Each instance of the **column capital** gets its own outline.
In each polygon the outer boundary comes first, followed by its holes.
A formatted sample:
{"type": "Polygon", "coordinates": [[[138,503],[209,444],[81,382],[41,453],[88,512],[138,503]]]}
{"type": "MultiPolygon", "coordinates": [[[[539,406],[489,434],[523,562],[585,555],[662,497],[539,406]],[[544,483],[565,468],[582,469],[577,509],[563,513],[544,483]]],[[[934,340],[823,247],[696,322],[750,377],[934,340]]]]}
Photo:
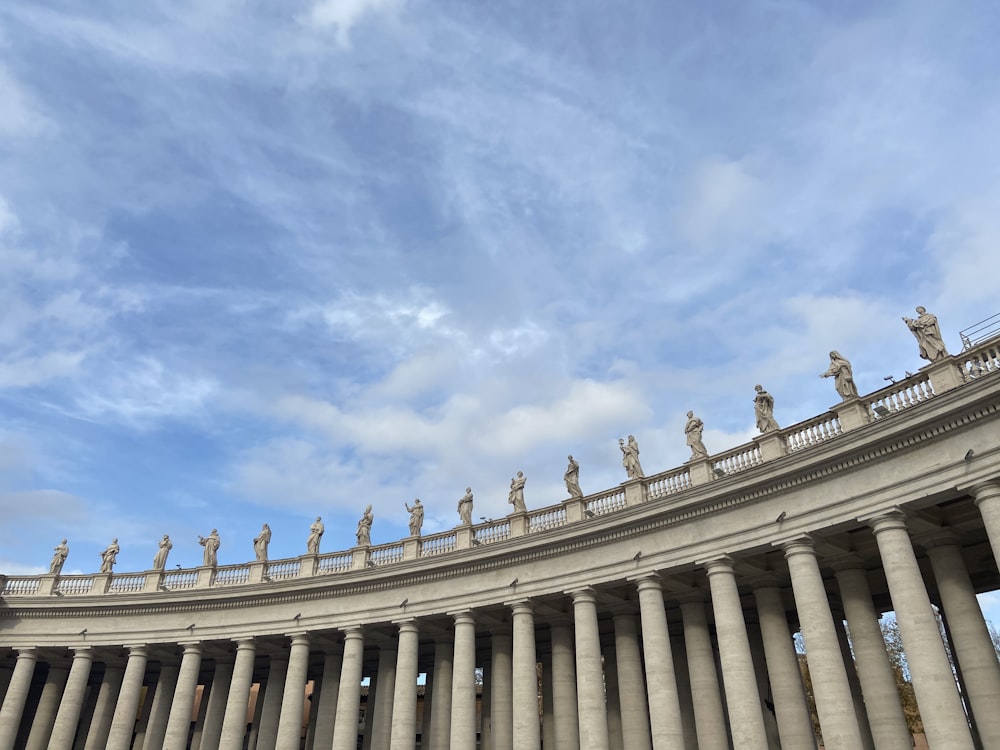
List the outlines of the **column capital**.
{"type": "Polygon", "coordinates": [[[859,517],[859,521],[866,523],[873,531],[876,536],[882,532],[891,529],[896,529],[907,530],[906,515],[900,508],[896,508],[866,517],[859,517]]]}
{"type": "Polygon", "coordinates": [[[237,645],[237,651],[251,649],[255,647],[255,638],[252,636],[243,636],[235,638],[230,639],[237,645]]]}
{"type": "Polygon", "coordinates": [[[527,598],[505,602],[506,605],[510,607],[514,615],[533,614],[534,610],[534,605],[533,601],[527,598]]]}
{"type": "Polygon", "coordinates": [[[1000,498],[1000,480],[992,480],[986,482],[980,483],[972,486],[970,491],[974,498],[975,505],[979,505],[982,502],[988,499],[1000,498]]]}
{"type": "Polygon", "coordinates": [[[566,591],[566,593],[571,596],[574,604],[581,602],[587,602],[596,604],[597,600],[595,590],[591,587],[584,587],[578,589],[566,591]]]}
{"type": "Polygon", "coordinates": [[[364,633],[363,626],[359,625],[352,625],[341,628],[340,629],[344,635],[345,643],[349,640],[364,640],[364,633]]]}
{"type": "Polygon", "coordinates": [[[825,561],[826,566],[832,570],[835,575],[851,571],[858,570],[865,572],[867,571],[864,561],[860,556],[854,553],[848,553],[825,561]]]}
{"type": "Polygon", "coordinates": [[[397,625],[400,633],[409,632],[419,633],[419,628],[416,619],[411,617],[401,620],[394,620],[393,624],[397,625]]]}
{"type": "Polygon", "coordinates": [[[26,659],[37,660],[38,656],[36,646],[28,646],[26,647],[19,647],[15,649],[17,652],[17,660],[26,659]]]}
{"type": "Polygon", "coordinates": [[[960,542],[958,535],[952,530],[943,528],[939,528],[915,534],[913,538],[915,543],[927,551],[946,546],[958,546],[960,542]]]}
{"type": "Polygon", "coordinates": [[[147,657],[147,644],[126,644],[125,647],[129,652],[129,657],[138,656],[147,657]]]}
{"type": "Polygon", "coordinates": [[[815,542],[809,535],[801,535],[794,538],[779,543],[784,553],[786,559],[796,555],[805,554],[816,558],[815,542]]]}
{"type": "Polygon", "coordinates": [[[638,591],[651,590],[663,591],[663,586],[662,579],[655,573],[646,573],[637,577],[628,579],[635,584],[638,591]]]}
{"type": "Polygon", "coordinates": [[[726,573],[733,574],[735,570],[735,561],[730,555],[722,555],[711,559],[699,561],[696,563],[704,568],[709,577],[721,573],[726,573]]]}
{"type": "Polygon", "coordinates": [[[70,647],[73,657],[73,659],[85,657],[93,659],[93,647],[89,645],[84,645],[82,646],[74,646],[70,647]]]}
{"type": "Polygon", "coordinates": [[[285,634],[289,637],[291,646],[300,645],[304,645],[308,646],[310,642],[309,634],[308,631],[294,631],[285,634]]]}

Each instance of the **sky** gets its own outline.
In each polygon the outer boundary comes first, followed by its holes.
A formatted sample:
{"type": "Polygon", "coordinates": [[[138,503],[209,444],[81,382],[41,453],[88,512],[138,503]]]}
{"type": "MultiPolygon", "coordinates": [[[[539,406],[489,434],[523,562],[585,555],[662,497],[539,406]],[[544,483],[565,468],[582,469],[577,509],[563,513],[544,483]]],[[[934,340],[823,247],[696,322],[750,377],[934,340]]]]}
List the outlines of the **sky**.
{"type": "Polygon", "coordinates": [[[839,399],[824,371],[832,348],[851,359],[862,394],[924,364],[901,318],[922,304],[938,316],[949,350],[960,350],[959,331],[999,311],[995,280],[1000,277],[1000,45],[1000,5],[990,0],[827,3],[800,0],[689,2],[358,0],[9,1],[0,4],[0,554],[0,573],[44,572],[57,542],[70,539],[65,572],[96,572],[101,549],[119,538],[118,571],[145,571],[164,532],[175,541],[168,566],[200,564],[197,536],[219,528],[221,565],[253,559],[252,539],[265,521],[272,527],[271,558],[300,555],[316,515],[327,525],[321,552],[349,549],[364,506],[374,506],[373,543],[391,542],[407,535],[406,502],[426,505],[425,534],[452,528],[466,485],[475,491],[474,518],[504,516],[510,477],[524,471],[528,509],[561,502],[567,453],[576,456],[585,493],[610,488],[625,480],[617,439],[634,433],[647,475],[678,466],[689,456],[682,429],[689,408],[704,420],[710,453],[738,446],[755,434],[752,401],[756,382],[774,395],[778,423],[788,425],[824,412],[839,399]]]}

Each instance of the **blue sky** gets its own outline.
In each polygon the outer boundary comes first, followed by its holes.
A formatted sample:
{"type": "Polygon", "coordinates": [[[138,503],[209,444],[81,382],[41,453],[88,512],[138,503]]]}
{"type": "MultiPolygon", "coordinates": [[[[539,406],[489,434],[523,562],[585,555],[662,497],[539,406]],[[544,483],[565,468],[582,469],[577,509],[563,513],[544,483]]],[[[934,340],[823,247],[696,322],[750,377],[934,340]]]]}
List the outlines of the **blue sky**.
{"type": "Polygon", "coordinates": [[[623,481],[617,438],[636,434],[647,474],[679,465],[687,456],[682,429],[688,408],[704,419],[710,452],[738,445],[753,435],[752,388],[759,381],[776,397],[778,422],[787,425],[823,412],[838,400],[831,381],[818,378],[835,348],[852,360],[862,393],[923,364],[900,318],[921,303],[937,315],[953,352],[959,330],[998,311],[995,280],[1000,277],[1000,46],[1000,6],[992,2],[531,2],[479,3],[413,0],[50,2],[13,1],[0,7],[0,571],[43,571],[56,542],[70,538],[68,571],[96,571],[101,548],[120,538],[119,570],[145,570],[163,532],[175,540],[170,565],[200,562],[197,535],[220,529],[220,564],[252,559],[251,540],[265,521],[273,528],[272,558],[301,554],[314,516],[327,522],[322,551],[347,549],[365,504],[375,506],[374,543],[393,541],[406,534],[404,503],[420,497],[427,507],[426,533],[454,526],[457,499],[472,485],[477,516],[503,516],[510,476],[524,470],[528,508],[559,502],[566,454],[578,457],[585,493],[623,481]]]}

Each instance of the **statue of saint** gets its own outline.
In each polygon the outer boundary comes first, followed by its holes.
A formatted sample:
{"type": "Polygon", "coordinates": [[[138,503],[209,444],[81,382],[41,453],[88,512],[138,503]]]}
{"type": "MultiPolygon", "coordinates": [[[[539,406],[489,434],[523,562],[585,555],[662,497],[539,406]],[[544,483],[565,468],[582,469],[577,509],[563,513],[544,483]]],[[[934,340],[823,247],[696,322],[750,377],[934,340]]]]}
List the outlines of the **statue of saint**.
{"type": "Polygon", "coordinates": [[[514,508],[514,513],[523,513],[527,512],[524,498],[524,488],[526,479],[521,471],[518,471],[516,477],[512,478],[508,501],[514,508]]]}
{"type": "Polygon", "coordinates": [[[217,529],[212,529],[208,537],[203,537],[199,535],[199,544],[204,547],[203,560],[203,566],[210,567],[217,567],[217,551],[221,545],[221,541],[217,529]]]}
{"type": "Polygon", "coordinates": [[[372,509],[372,505],[369,504],[366,508],[362,517],[358,522],[356,534],[358,546],[367,546],[371,545],[371,541],[370,534],[374,519],[372,509]]]}
{"type": "Polygon", "coordinates": [[[687,421],[684,429],[686,437],[686,443],[691,448],[692,454],[692,459],[708,458],[708,453],[702,438],[704,426],[703,421],[695,416],[692,410],[687,413],[687,421]]]}
{"type": "Polygon", "coordinates": [[[563,475],[567,490],[571,498],[577,498],[584,497],[579,483],[579,472],[580,468],[578,462],[576,462],[572,455],[568,455],[568,467],[563,475]]]}
{"type": "Polygon", "coordinates": [[[253,540],[253,545],[255,556],[257,561],[267,561],[268,557],[268,546],[271,539],[272,533],[268,524],[264,523],[260,532],[253,540]]]}
{"type": "Polygon", "coordinates": [[[114,538],[111,544],[100,554],[102,561],[99,573],[113,573],[113,567],[116,562],[117,555],[120,551],[120,547],[117,538],[114,538]]]}
{"type": "Polygon", "coordinates": [[[774,402],[773,397],[758,384],[755,387],[756,394],[754,400],[754,404],[756,420],[756,426],[762,434],[780,429],[773,416],[774,402]]]}
{"type": "Polygon", "coordinates": [[[50,564],[49,575],[59,575],[68,556],[69,552],[69,548],[67,544],[67,539],[63,539],[60,544],[54,548],[54,554],[50,564]]]}
{"type": "Polygon", "coordinates": [[[310,532],[307,541],[307,554],[319,554],[320,541],[325,529],[324,525],[321,520],[321,517],[317,516],[315,521],[310,525],[310,532]]]}
{"type": "Polygon", "coordinates": [[[404,506],[410,514],[409,523],[409,530],[410,536],[420,536],[424,515],[424,508],[419,498],[414,501],[413,506],[408,505],[404,500],[404,506]]]}
{"type": "Polygon", "coordinates": [[[158,544],[158,549],[154,557],[152,570],[164,570],[168,555],[173,545],[168,535],[165,534],[158,544]]]}
{"type": "Polygon", "coordinates": [[[830,368],[819,376],[824,378],[834,377],[835,388],[842,399],[857,398],[859,394],[853,379],[853,373],[851,363],[836,351],[830,351],[830,368]]]}
{"type": "Polygon", "coordinates": [[[459,499],[457,509],[460,516],[460,521],[461,525],[472,525],[473,495],[471,487],[467,487],[465,495],[459,499]]]}
{"type": "Polygon", "coordinates": [[[905,323],[917,340],[919,347],[919,356],[932,362],[948,356],[936,316],[926,312],[925,307],[919,306],[915,308],[918,316],[914,319],[905,317],[902,318],[905,323]]]}
{"type": "Polygon", "coordinates": [[[623,439],[619,439],[619,443],[620,449],[623,455],[622,462],[629,479],[643,478],[644,474],[639,459],[639,451],[636,439],[631,435],[629,435],[627,445],[623,439]]]}

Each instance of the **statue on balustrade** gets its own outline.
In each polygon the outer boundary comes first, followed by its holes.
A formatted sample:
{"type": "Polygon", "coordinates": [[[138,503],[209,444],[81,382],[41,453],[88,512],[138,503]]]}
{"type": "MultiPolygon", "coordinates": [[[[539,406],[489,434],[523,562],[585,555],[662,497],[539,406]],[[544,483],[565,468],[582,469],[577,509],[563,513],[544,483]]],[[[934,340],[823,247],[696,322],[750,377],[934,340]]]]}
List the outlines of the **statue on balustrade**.
{"type": "Polygon", "coordinates": [[[774,398],[758,384],[755,387],[756,394],[754,400],[754,404],[756,420],[756,426],[762,434],[780,429],[773,415],[774,405],[774,398]]]}
{"type": "Polygon", "coordinates": [[[268,557],[268,546],[271,539],[272,533],[268,524],[264,523],[260,532],[253,540],[253,545],[256,561],[267,561],[268,557]]]}
{"type": "Polygon", "coordinates": [[[63,539],[60,544],[55,547],[54,552],[50,565],[49,575],[59,575],[68,556],[69,552],[69,548],[67,544],[67,539],[63,539]]]}
{"type": "Polygon", "coordinates": [[[580,468],[578,462],[576,462],[572,455],[568,455],[568,465],[564,475],[564,479],[567,490],[571,498],[577,498],[584,497],[579,483],[579,472],[580,468]]]}
{"type": "Polygon", "coordinates": [[[152,570],[164,570],[168,555],[173,546],[168,534],[165,534],[158,544],[158,549],[154,557],[152,570]]]}
{"type": "Polygon", "coordinates": [[[404,507],[410,513],[409,524],[409,530],[410,536],[420,536],[422,525],[424,518],[424,508],[419,498],[414,500],[414,505],[411,506],[404,501],[404,507]]]}
{"type": "Polygon", "coordinates": [[[471,525],[472,521],[473,501],[473,495],[471,487],[467,487],[465,495],[459,499],[457,509],[460,516],[460,525],[471,525]]]}
{"type": "Polygon", "coordinates": [[[310,525],[310,532],[307,541],[307,554],[319,554],[320,540],[325,531],[325,527],[321,520],[321,517],[317,516],[315,521],[310,525]]]}
{"type": "Polygon", "coordinates": [[[926,312],[925,307],[919,306],[915,308],[918,316],[914,319],[905,317],[902,318],[905,323],[917,340],[919,347],[919,356],[932,362],[949,356],[946,350],[936,316],[926,312]]]}
{"type": "Polygon", "coordinates": [[[120,551],[120,547],[117,538],[114,538],[111,544],[100,554],[102,561],[99,573],[112,573],[116,561],[117,555],[120,551]]]}
{"type": "Polygon", "coordinates": [[[819,376],[824,378],[834,377],[835,388],[842,399],[857,398],[859,394],[853,379],[853,373],[851,363],[836,351],[830,351],[830,368],[819,376]]]}
{"type": "Polygon", "coordinates": [[[199,544],[204,547],[203,560],[203,566],[210,567],[217,567],[217,554],[218,550],[221,545],[221,540],[217,530],[213,528],[208,537],[203,537],[199,535],[199,544]]]}
{"type": "Polygon", "coordinates": [[[372,509],[372,505],[369,504],[366,508],[362,517],[358,522],[356,534],[358,546],[371,546],[371,541],[370,534],[374,519],[372,509]]]}
{"type": "Polygon", "coordinates": [[[639,451],[637,442],[633,435],[629,435],[627,445],[624,439],[619,439],[619,446],[623,455],[622,462],[629,479],[634,479],[643,478],[644,474],[639,459],[639,451]]]}
{"type": "Polygon", "coordinates": [[[523,513],[527,512],[524,498],[524,488],[526,483],[526,479],[521,471],[518,471],[516,477],[512,478],[508,499],[508,503],[513,504],[515,513],[523,513]]]}
{"type": "Polygon", "coordinates": [[[708,457],[708,453],[702,438],[704,427],[703,421],[695,416],[692,410],[687,413],[687,421],[684,429],[686,437],[686,443],[691,448],[692,454],[692,459],[700,459],[708,457]]]}

